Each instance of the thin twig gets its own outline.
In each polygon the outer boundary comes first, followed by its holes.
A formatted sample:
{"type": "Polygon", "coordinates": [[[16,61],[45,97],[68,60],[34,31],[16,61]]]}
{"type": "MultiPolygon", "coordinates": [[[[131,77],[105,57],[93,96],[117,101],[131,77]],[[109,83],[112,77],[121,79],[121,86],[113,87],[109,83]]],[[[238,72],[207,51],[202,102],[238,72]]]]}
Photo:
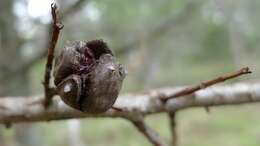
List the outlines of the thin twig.
{"type": "Polygon", "coordinates": [[[172,138],[171,141],[171,146],[176,146],[178,145],[178,141],[177,128],[175,127],[177,127],[176,123],[177,125],[176,120],[176,112],[170,112],[169,114],[168,112],[170,123],[170,128],[172,137],[170,138],[172,138]]]}
{"type": "Polygon", "coordinates": [[[50,82],[51,74],[53,63],[55,47],[59,36],[60,31],[63,27],[63,25],[59,22],[58,17],[58,12],[57,7],[55,3],[52,3],[51,6],[51,10],[53,21],[53,23],[52,28],[53,28],[51,41],[49,46],[48,51],[47,62],[45,68],[45,72],[43,85],[44,85],[45,100],[44,104],[46,108],[51,102],[51,98],[53,97],[53,88],[50,87],[50,82]]]}
{"type": "Polygon", "coordinates": [[[173,98],[175,98],[191,94],[199,90],[204,89],[215,84],[226,81],[226,80],[238,77],[239,76],[252,73],[248,67],[244,67],[246,68],[243,68],[238,71],[225,75],[219,77],[209,81],[203,82],[198,85],[196,85],[185,88],[182,90],[171,95],[166,97],[164,96],[161,97],[162,101],[165,102],[170,99],[173,98]]]}
{"type": "Polygon", "coordinates": [[[132,122],[137,129],[145,136],[146,136],[147,139],[155,146],[165,146],[164,142],[163,141],[155,131],[145,124],[143,120],[138,120],[140,121],[132,121],[132,122]]]}

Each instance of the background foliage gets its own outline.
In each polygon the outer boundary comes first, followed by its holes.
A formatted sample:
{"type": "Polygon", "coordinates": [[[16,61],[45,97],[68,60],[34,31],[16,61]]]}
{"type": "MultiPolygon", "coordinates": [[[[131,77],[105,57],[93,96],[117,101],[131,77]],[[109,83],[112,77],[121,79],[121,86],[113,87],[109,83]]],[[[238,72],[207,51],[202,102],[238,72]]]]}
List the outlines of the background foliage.
{"type": "MultiPolygon", "coordinates": [[[[244,66],[250,66],[255,73],[243,79],[251,81],[258,81],[260,67],[259,69],[260,42],[259,44],[260,33],[259,29],[260,21],[258,14],[260,10],[260,1],[256,0],[195,0],[134,0],[128,1],[116,0],[72,0],[58,0],[64,26],[57,48],[62,49],[67,41],[80,40],[104,39],[114,51],[120,62],[128,68],[128,75],[124,84],[122,93],[129,92],[139,92],[150,89],[168,86],[175,86],[195,83],[244,66]],[[80,1],[79,6],[73,5],[80,1]]],[[[42,84],[46,45],[49,39],[50,7],[50,2],[27,0],[1,0],[0,5],[0,92],[0,96],[15,95],[28,95],[42,93],[42,84]]],[[[202,109],[194,109],[178,113],[178,131],[180,135],[180,146],[216,146],[221,145],[238,146],[242,145],[258,146],[260,133],[258,113],[259,104],[236,107],[213,108],[209,115],[202,109]]],[[[128,145],[133,146],[140,146],[151,145],[129,123],[120,119],[90,119],[81,121],[80,132],[82,144],[99,146],[103,145],[114,146],[128,145]]],[[[68,125],[65,120],[64,122],[39,123],[31,125],[24,125],[7,130],[2,128],[0,134],[0,145],[68,145],[69,136],[68,125]]],[[[148,118],[148,123],[163,135],[166,139],[170,139],[168,126],[161,123],[167,123],[166,115],[156,115],[148,118]]]]}

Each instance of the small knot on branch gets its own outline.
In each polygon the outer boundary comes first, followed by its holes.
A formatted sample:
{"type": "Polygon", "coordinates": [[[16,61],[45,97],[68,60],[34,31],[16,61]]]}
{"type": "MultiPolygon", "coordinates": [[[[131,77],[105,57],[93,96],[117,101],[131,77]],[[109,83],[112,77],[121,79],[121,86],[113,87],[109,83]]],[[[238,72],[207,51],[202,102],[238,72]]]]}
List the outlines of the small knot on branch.
{"type": "Polygon", "coordinates": [[[246,68],[243,68],[239,71],[243,74],[249,74],[253,72],[251,71],[250,71],[249,67],[244,67],[246,68]]]}
{"type": "Polygon", "coordinates": [[[57,23],[56,26],[59,30],[63,29],[64,25],[61,23],[57,23]]]}
{"type": "Polygon", "coordinates": [[[203,83],[200,83],[199,87],[200,85],[200,89],[205,89],[207,87],[206,83],[202,82],[203,83]]]}
{"type": "Polygon", "coordinates": [[[64,26],[61,22],[57,22],[59,21],[59,17],[58,13],[59,13],[56,3],[52,3],[51,6],[51,12],[53,20],[53,24],[56,29],[61,30],[64,26]]]}

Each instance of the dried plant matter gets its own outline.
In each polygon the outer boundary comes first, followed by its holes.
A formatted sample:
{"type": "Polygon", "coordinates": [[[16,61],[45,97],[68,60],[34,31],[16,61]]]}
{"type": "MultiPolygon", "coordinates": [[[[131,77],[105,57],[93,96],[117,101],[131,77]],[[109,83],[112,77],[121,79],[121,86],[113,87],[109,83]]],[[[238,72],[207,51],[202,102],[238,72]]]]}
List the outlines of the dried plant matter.
{"type": "Polygon", "coordinates": [[[126,74],[124,69],[121,64],[117,63],[115,58],[112,52],[108,47],[104,41],[100,40],[95,40],[93,41],[77,41],[65,47],[61,54],[58,58],[55,65],[54,72],[54,81],[57,88],[57,92],[61,97],[64,102],[74,108],[84,112],[91,113],[97,113],[104,112],[110,108],[111,108],[117,98],[122,85],[123,80],[126,74]]]}

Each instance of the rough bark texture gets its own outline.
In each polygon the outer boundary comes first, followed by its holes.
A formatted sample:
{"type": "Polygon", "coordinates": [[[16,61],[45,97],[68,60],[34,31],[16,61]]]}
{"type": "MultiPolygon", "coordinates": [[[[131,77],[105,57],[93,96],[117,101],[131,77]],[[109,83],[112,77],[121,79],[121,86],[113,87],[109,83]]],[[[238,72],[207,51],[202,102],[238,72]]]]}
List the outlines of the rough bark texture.
{"type": "Polygon", "coordinates": [[[165,112],[172,112],[193,107],[206,107],[224,105],[240,104],[245,103],[256,102],[260,101],[260,83],[239,83],[231,85],[216,86],[201,90],[190,95],[185,97],[169,99],[165,104],[160,99],[162,94],[166,97],[173,94],[180,90],[184,87],[174,88],[165,88],[153,90],[143,94],[127,94],[120,96],[117,100],[115,104],[116,107],[123,109],[123,111],[110,110],[104,113],[100,114],[86,114],[72,109],[64,104],[59,98],[55,98],[54,103],[46,110],[40,102],[44,99],[43,96],[37,96],[24,98],[22,97],[6,97],[0,98],[0,123],[7,123],[30,122],[44,121],[59,120],[75,118],[100,117],[120,117],[129,119],[133,121],[137,121],[145,115],[156,113],[165,112]]]}

